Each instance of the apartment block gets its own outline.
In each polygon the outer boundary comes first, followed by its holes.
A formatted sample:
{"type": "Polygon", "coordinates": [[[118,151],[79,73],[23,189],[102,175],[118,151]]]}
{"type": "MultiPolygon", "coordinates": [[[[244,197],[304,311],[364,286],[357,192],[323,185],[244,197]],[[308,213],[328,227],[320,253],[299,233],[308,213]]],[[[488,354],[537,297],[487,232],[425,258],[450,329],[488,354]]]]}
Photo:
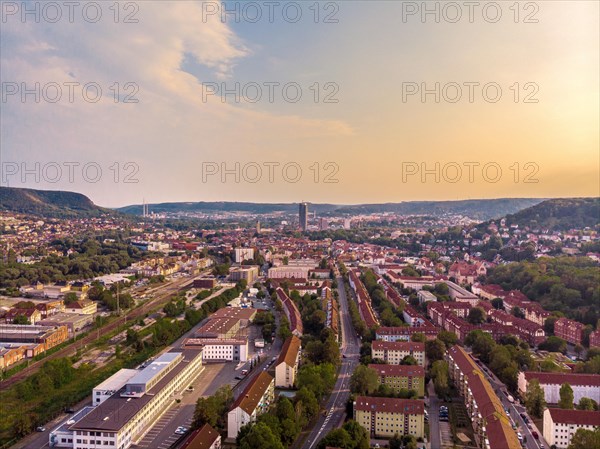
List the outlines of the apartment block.
{"type": "Polygon", "coordinates": [[[550,409],[546,408],[544,412],[543,419],[543,436],[550,446],[555,446],[559,449],[566,449],[569,445],[573,436],[578,429],[594,430],[595,428],[600,427],[600,412],[596,411],[569,410],[563,409],[550,409]]]}
{"type": "Polygon", "coordinates": [[[274,400],[274,395],[275,379],[267,373],[263,371],[251,380],[249,384],[239,396],[232,406],[228,414],[228,421],[227,432],[228,438],[235,439],[243,426],[256,420],[256,418],[267,411],[274,400]]]}
{"type": "Polygon", "coordinates": [[[449,375],[463,399],[471,420],[476,440],[479,446],[484,449],[520,449],[521,445],[505,413],[501,402],[479,368],[470,356],[462,347],[455,345],[447,351],[446,358],[449,368],[449,375]]]}
{"type": "Polygon", "coordinates": [[[568,319],[563,317],[557,320],[554,325],[554,334],[570,343],[575,344],[581,344],[583,333],[584,325],[576,321],[568,319]]]}
{"type": "Polygon", "coordinates": [[[561,373],[557,372],[537,372],[529,371],[527,372],[520,372],[518,376],[518,387],[521,394],[524,394],[527,390],[527,386],[532,379],[537,379],[541,387],[544,391],[546,402],[550,404],[557,404],[560,398],[559,392],[561,387],[564,383],[568,383],[573,390],[574,400],[576,405],[583,396],[594,400],[600,403],[600,375],[596,374],[561,373]]]}
{"type": "Polygon", "coordinates": [[[279,356],[275,364],[275,386],[282,388],[292,388],[295,383],[300,357],[300,350],[301,342],[299,338],[293,335],[285,340],[279,356]]]}
{"type": "Polygon", "coordinates": [[[397,434],[400,435],[413,435],[418,438],[424,437],[424,401],[378,397],[358,396],[353,404],[354,418],[368,433],[373,438],[390,438],[397,434]]]}
{"type": "Polygon", "coordinates": [[[391,365],[399,365],[406,356],[411,356],[415,358],[420,366],[425,366],[425,345],[421,342],[399,341],[384,341],[376,340],[372,342],[372,360],[380,360],[391,365]]]}
{"type": "Polygon", "coordinates": [[[397,393],[401,390],[415,390],[420,398],[424,396],[425,372],[424,367],[415,365],[398,365],[376,364],[369,364],[368,367],[376,371],[378,375],[379,383],[386,385],[391,388],[397,393]]]}

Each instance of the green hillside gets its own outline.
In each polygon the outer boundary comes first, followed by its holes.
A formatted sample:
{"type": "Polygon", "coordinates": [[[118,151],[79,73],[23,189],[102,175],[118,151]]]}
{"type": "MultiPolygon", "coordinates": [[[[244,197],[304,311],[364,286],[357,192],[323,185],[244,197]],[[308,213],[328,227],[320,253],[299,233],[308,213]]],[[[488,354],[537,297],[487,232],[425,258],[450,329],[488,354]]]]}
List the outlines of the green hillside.
{"type": "Polygon", "coordinates": [[[0,210],[21,213],[54,217],[95,216],[111,212],[96,205],[86,196],[78,193],[63,191],[50,191],[16,188],[0,187],[0,210]]]}

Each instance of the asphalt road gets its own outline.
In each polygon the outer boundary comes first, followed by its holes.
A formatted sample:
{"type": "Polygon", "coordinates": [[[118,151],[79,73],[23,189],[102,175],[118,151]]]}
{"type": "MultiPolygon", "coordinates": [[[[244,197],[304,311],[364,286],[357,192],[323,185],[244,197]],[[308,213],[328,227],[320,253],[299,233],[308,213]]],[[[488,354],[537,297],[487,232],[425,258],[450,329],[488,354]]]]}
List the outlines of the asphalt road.
{"type": "Polygon", "coordinates": [[[433,385],[433,381],[428,382],[428,392],[429,396],[428,400],[429,406],[428,414],[429,431],[429,447],[432,449],[441,448],[441,444],[439,422],[439,404],[440,402],[437,396],[433,385]]]}
{"type": "Polygon", "coordinates": [[[360,351],[360,341],[353,328],[350,316],[348,312],[348,300],[346,296],[343,278],[337,275],[340,309],[340,319],[342,326],[342,340],[341,351],[344,356],[335,386],[326,404],[326,416],[321,415],[319,419],[305,442],[303,447],[307,449],[311,449],[331,430],[340,426],[346,411],[346,406],[350,393],[349,385],[350,377],[359,362],[360,351]]]}

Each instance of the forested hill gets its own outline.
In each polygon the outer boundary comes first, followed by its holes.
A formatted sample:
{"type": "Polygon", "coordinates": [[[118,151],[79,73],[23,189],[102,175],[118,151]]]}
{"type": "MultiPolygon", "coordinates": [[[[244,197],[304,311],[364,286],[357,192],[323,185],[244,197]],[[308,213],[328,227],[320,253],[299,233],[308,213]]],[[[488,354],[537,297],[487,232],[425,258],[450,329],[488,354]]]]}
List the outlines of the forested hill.
{"type": "Polygon", "coordinates": [[[95,216],[111,212],[110,210],[102,208],[96,205],[86,196],[78,193],[65,191],[50,191],[18,188],[0,187],[0,211],[6,211],[51,217],[64,218],[79,216],[95,216]]]}
{"type": "Polygon", "coordinates": [[[507,225],[517,224],[519,228],[528,227],[532,229],[546,229],[554,231],[563,231],[571,229],[582,229],[586,227],[594,228],[600,226],[600,198],[567,198],[548,200],[536,205],[506,216],[506,221],[507,225]]]}

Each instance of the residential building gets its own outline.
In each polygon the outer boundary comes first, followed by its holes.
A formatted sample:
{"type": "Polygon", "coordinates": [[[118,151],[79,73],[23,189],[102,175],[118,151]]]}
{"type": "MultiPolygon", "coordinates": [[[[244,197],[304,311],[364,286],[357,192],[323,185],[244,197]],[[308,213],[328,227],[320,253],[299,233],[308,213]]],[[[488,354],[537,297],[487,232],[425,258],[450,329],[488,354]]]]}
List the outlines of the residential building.
{"type": "Polygon", "coordinates": [[[543,435],[545,439],[551,447],[556,446],[557,449],[566,449],[570,444],[572,437],[578,429],[593,430],[600,427],[600,412],[595,411],[572,410],[548,408],[544,410],[543,421],[543,435]]]}
{"type": "Polygon", "coordinates": [[[295,383],[300,357],[300,350],[301,342],[299,338],[293,335],[288,337],[284,343],[279,356],[275,364],[275,386],[282,388],[292,388],[295,383]]]}
{"type": "Polygon", "coordinates": [[[216,287],[217,283],[217,282],[216,278],[211,276],[212,277],[204,277],[199,279],[195,279],[193,282],[193,286],[194,288],[205,289],[212,289],[216,287]]]}
{"type": "Polygon", "coordinates": [[[292,334],[298,337],[301,337],[303,333],[303,324],[301,318],[298,308],[294,302],[285,292],[282,288],[278,287],[276,290],[277,297],[282,304],[284,312],[289,322],[290,326],[290,330],[292,334]]]}
{"type": "Polygon", "coordinates": [[[29,324],[34,325],[42,319],[42,315],[40,311],[35,308],[28,309],[14,308],[9,310],[4,317],[7,323],[12,323],[20,317],[23,317],[28,320],[29,324]]]}
{"type": "Polygon", "coordinates": [[[208,424],[204,424],[201,428],[194,431],[186,440],[181,447],[181,449],[221,449],[221,436],[218,431],[208,424]]]}
{"type": "Polygon", "coordinates": [[[555,336],[559,337],[565,340],[570,343],[575,344],[581,344],[583,333],[584,325],[576,321],[568,319],[563,317],[555,321],[554,328],[554,332],[555,336]]]}
{"type": "Polygon", "coordinates": [[[379,327],[376,331],[376,339],[384,341],[410,341],[413,334],[418,333],[423,333],[427,339],[431,340],[436,338],[440,330],[440,329],[432,325],[427,326],[411,327],[404,326],[400,327],[379,327]]]}
{"type": "Polygon", "coordinates": [[[93,314],[97,312],[97,302],[87,299],[80,299],[69,304],[65,306],[65,313],[86,314],[93,314]]]}
{"type": "Polygon", "coordinates": [[[240,267],[234,267],[230,268],[229,276],[230,280],[235,281],[246,280],[248,285],[252,285],[258,277],[259,273],[259,266],[242,266],[240,267]]]}
{"type": "Polygon", "coordinates": [[[473,427],[474,435],[479,447],[486,449],[520,449],[521,445],[505,413],[501,402],[482,372],[470,356],[462,347],[455,345],[446,352],[446,359],[449,368],[448,372],[450,377],[463,399],[473,427]]]}
{"type": "Polygon", "coordinates": [[[420,366],[425,367],[425,344],[421,342],[399,341],[386,341],[374,340],[371,347],[373,360],[380,360],[391,365],[399,365],[404,358],[408,356],[411,356],[415,358],[420,366]]]}
{"type": "Polygon", "coordinates": [[[252,260],[254,257],[254,248],[235,248],[234,251],[234,262],[239,263],[241,263],[246,260],[252,260]]]}
{"type": "Polygon", "coordinates": [[[412,435],[418,438],[423,438],[424,434],[424,401],[416,400],[401,399],[378,397],[358,396],[354,402],[354,419],[367,431],[371,438],[391,438],[395,435],[412,435]]]}
{"type": "Polygon", "coordinates": [[[568,383],[571,387],[573,391],[574,401],[576,405],[583,396],[594,400],[600,403],[600,375],[596,374],[563,373],[557,372],[539,372],[529,371],[527,372],[520,372],[518,376],[518,385],[519,391],[522,395],[526,393],[529,382],[534,378],[538,380],[542,389],[544,390],[546,402],[550,404],[557,404],[560,398],[559,392],[561,387],[564,383],[568,383]]]}
{"type": "Polygon", "coordinates": [[[397,393],[401,390],[415,390],[419,397],[424,397],[425,371],[423,366],[413,365],[399,365],[377,364],[369,364],[368,367],[376,371],[378,375],[379,383],[386,385],[397,393]]]}
{"type": "Polygon", "coordinates": [[[243,426],[256,420],[256,418],[267,411],[274,400],[274,393],[275,379],[264,371],[255,376],[238,397],[232,406],[228,414],[228,419],[227,434],[229,439],[235,439],[243,426]]]}

